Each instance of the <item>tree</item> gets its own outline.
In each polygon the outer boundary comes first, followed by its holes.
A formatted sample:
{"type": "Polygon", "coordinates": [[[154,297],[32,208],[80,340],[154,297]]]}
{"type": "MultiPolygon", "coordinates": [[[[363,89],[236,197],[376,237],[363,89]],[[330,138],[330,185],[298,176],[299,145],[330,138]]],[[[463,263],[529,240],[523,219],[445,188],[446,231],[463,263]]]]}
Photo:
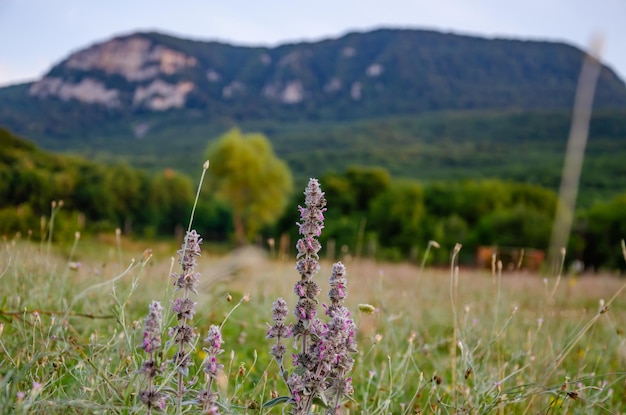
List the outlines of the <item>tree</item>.
{"type": "Polygon", "coordinates": [[[265,225],[270,225],[280,217],[292,190],[292,175],[287,165],[274,154],[271,144],[263,134],[244,134],[238,129],[232,129],[222,136],[207,149],[207,157],[210,161],[209,180],[221,198],[228,202],[232,209],[235,237],[238,244],[245,244],[265,225]]]}
{"type": "Polygon", "coordinates": [[[552,217],[551,212],[542,212],[533,208],[521,204],[511,208],[505,208],[497,210],[483,216],[474,230],[475,241],[479,244],[484,245],[494,245],[514,247],[527,247],[539,249],[545,249],[548,247],[552,225],[552,217]]]}
{"type": "Polygon", "coordinates": [[[345,175],[349,182],[352,190],[355,194],[356,210],[367,211],[372,200],[377,196],[389,188],[391,183],[391,177],[388,171],[381,167],[372,167],[350,166],[346,171],[345,175]]]}
{"type": "Polygon", "coordinates": [[[626,238],[626,194],[622,194],[609,201],[592,206],[584,215],[585,227],[583,232],[585,243],[583,254],[583,260],[586,266],[590,266],[596,269],[603,267],[610,269],[615,269],[619,268],[622,272],[626,271],[626,262],[622,254],[620,244],[621,240],[626,238]]]}
{"type": "Polygon", "coordinates": [[[176,229],[183,229],[189,218],[189,214],[193,201],[193,187],[189,178],[170,169],[166,169],[163,173],[156,175],[151,182],[149,191],[148,206],[151,210],[150,214],[154,219],[157,224],[157,230],[162,233],[171,234],[175,233],[176,229]]]}
{"type": "Polygon", "coordinates": [[[119,164],[110,167],[106,170],[104,180],[104,187],[116,196],[112,202],[112,208],[117,226],[122,226],[125,231],[131,231],[132,219],[134,215],[140,215],[147,196],[146,192],[147,180],[142,173],[125,164],[119,164]]]}
{"type": "Polygon", "coordinates": [[[400,180],[395,182],[386,190],[380,194],[371,202],[370,211],[371,227],[377,231],[381,246],[396,246],[407,254],[413,245],[423,241],[422,228],[425,211],[423,189],[419,183],[406,180],[400,180]]]}

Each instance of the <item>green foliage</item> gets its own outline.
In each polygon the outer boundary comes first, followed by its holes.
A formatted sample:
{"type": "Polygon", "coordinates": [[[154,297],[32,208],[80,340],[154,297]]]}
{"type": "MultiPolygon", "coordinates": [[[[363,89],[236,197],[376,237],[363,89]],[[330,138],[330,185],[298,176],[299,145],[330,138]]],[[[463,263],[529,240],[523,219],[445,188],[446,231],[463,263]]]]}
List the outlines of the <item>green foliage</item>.
{"type": "Polygon", "coordinates": [[[21,205],[14,207],[6,207],[0,208],[0,234],[6,235],[9,234],[13,234],[27,230],[37,229],[39,225],[39,219],[34,215],[30,206],[26,204],[27,205],[21,205]]]}
{"type": "MultiPolygon", "coordinates": [[[[522,182],[498,179],[420,180],[394,178],[385,168],[365,165],[344,166],[342,172],[326,172],[321,181],[332,209],[328,211],[323,243],[334,242],[336,256],[348,253],[396,260],[417,259],[429,240],[437,241],[442,249],[432,249],[430,261],[445,265],[456,242],[463,243],[462,260],[466,263],[473,263],[475,248],[482,245],[494,245],[546,249],[557,198],[554,191],[528,181],[522,182]]],[[[184,219],[193,199],[193,187],[188,177],[169,168],[150,175],[122,163],[107,165],[86,161],[80,158],[46,153],[30,143],[0,128],[0,235],[32,231],[32,238],[38,241],[47,224],[41,225],[41,217],[50,216],[50,204],[53,200],[65,202],[57,217],[55,238],[70,235],[75,231],[110,231],[119,227],[124,233],[148,236],[171,235],[184,228],[184,219]]],[[[276,238],[287,233],[292,240],[298,239],[292,223],[299,221],[297,208],[282,213],[287,198],[296,206],[300,195],[290,195],[290,176],[285,166],[273,153],[268,140],[259,134],[246,134],[233,129],[220,140],[209,143],[209,151],[217,151],[221,142],[223,154],[211,156],[211,165],[208,171],[214,182],[201,200],[196,217],[197,228],[212,241],[230,241],[237,232],[234,205],[225,197],[229,191],[242,212],[253,220],[237,240],[250,240],[262,230],[264,236],[276,238]],[[250,198],[263,196],[256,206],[250,198]],[[229,178],[231,183],[219,182],[220,176],[229,178]],[[266,168],[275,164],[276,171],[266,168]]],[[[568,250],[568,259],[579,259],[594,269],[623,267],[618,243],[625,235],[622,196],[608,202],[595,203],[590,209],[580,209],[568,250]]],[[[597,134],[624,133],[613,117],[599,118],[592,128],[597,134]]],[[[622,164],[615,166],[614,182],[620,186],[622,164]]],[[[590,141],[590,163],[599,151],[590,141]]],[[[619,147],[613,144],[606,150],[619,155],[619,147]]],[[[427,176],[429,168],[419,170],[427,176]]],[[[447,129],[455,129],[453,122],[447,129]]]]}
{"type": "MultiPolygon", "coordinates": [[[[429,235],[429,239],[437,242],[441,248],[433,250],[431,249],[429,254],[432,258],[432,263],[439,264],[445,264],[449,261],[451,251],[456,243],[461,243],[465,246],[460,255],[464,260],[464,262],[473,261],[471,257],[473,249],[476,244],[480,239],[474,237],[475,228],[470,228],[462,212],[450,214],[449,216],[438,216],[435,212],[429,213],[425,221],[426,234],[429,235]],[[471,256],[468,259],[467,255],[471,256]]],[[[422,239],[420,248],[425,249],[425,240],[422,239]]],[[[425,256],[425,251],[421,253],[425,256]]]]}
{"type": "Polygon", "coordinates": [[[186,225],[186,217],[191,209],[194,196],[193,187],[189,178],[172,170],[167,170],[160,174],[155,176],[150,186],[149,193],[149,206],[154,210],[150,213],[158,218],[157,227],[160,232],[173,235],[177,228],[182,231],[186,225]]]}
{"type": "Polygon", "coordinates": [[[380,243],[384,246],[395,246],[401,248],[406,255],[417,241],[424,240],[422,232],[422,222],[425,216],[424,195],[423,188],[418,183],[406,181],[397,181],[373,201],[370,210],[370,219],[371,227],[376,230],[380,243]]]}
{"type": "Polygon", "coordinates": [[[364,252],[356,252],[357,248],[363,249],[365,234],[361,235],[368,226],[367,222],[372,201],[378,196],[388,189],[392,182],[390,174],[385,169],[378,167],[348,166],[344,172],[340,173],[328,172],[322,178],[326,198],[333,201],[333,208],[327,213],[326,229],[322,237],[323,241],[333,240],[336,246],[340,248],[345,247],[358,255],[364,252]]]}
{"type": "Polygon", "coordinates": [[[36,233],[40,228],[40,216],[50,216],[51,201],[64,201],[57,220],[57,237],[66,232],[72,233],[77,230],[109,231],[118,227],[128,233],[135,231],[139,233],[152,229],[163,234],[173,235],[176,226],[181,225],[180,218],[184,218],[193,198],[193,192],[188,178],[172,171],[168,171],[151,177],[145,173],[122,163],[107,165],[90,162],[80,158],[46,153],[30,143],[15,136],[6,130],[0,129],[0,140],[3,145],[0,149],[0,215],[4,219],[0,224],[0,234],[31,231],[36,233]]]}
{"type": "MultiPolygon", "coordinates": [[[[243,132],[260,131],[270,138],[275,153],[288,164],[296,182],[303,183],[310,177],[321,177],[329,171],[343,172],[348,164],[371,168],[382,167],[394,177],[415,179],[424,182],[496,179],[533,184],[555,190],[559,186],[565,147],[571,121],[571,111],[494,111],[443,112],[348,121],[308,121],[246,120],[238,123],[243,132]]],[[[110,121],[105,131],[99,124],[83,134],[59,138],[43,138],[36,133],[31,136],[46,148],[74,152],[110,164],[123,161],[151,172],[159,172],[170,167],[189,175],[196,174],[198,165],[203,163],[208,136],[213,141],[234,125],[235,121],[219,119],[207,124],[205,118],[171,112],[157,115],[143,114],[132,123],[151,126],[144,140],[129,140],[129,121],[110,121]]],[[[626,174],[622,160],[626,157],[626,118],[623,111],[596,111],[592,118],[579,195],[580,205],[585,207],[614,196],[626,188],[626,174]]]]}
{"type": "Polygon", "coordinates": [[[242,244],[249,240],[265,225],[270,225],[276,221],[283,212],[285,205],[292,190],[292,177],[287,165],[276,157],[268,140],[261,134],[242,134],[240,130],[232,129],[207,148],[207,157],[211,163],[209,174],[218,194],[232,206],[235,235],[238,243],[242,244]]]}
{"type": "Polygon", "coordinates": [[[482,244],[487,245],[511,247],[528,247],[547,250],[551,234],[553,216],[552,212],[542,212],[521,204],[511,208],[496,210],[482,218],[474,230],[474,238],[482,244]]]}
{"type": "Polygon", "coordinates": [[[226,202],[216,198],[201,198],[197,207],[194,222],[194,226],[206,241],[226,242],[230,240],[234,232],[233,223],[232,211],[230,207],[226,202]]]}
{"type": "Polygon", "coordinates": [[[354,195],[357,211],[367,211],[371,201],[390,187],[391,183],[391,177],[388,171],[381,167],[371,167],[349,166],[344,174],[350,184],[350,188],[354,195]]]}
{"type": "Polygon", "coordinates": [[[472,254],[475,248],[481,245],[494,245],[543,249],[547,247],[556,205],[557,196],[553,191],[535,185],[495,180],[472,181],[457,182],[437,182],[425,186],[425,203],[427,214],[425,229],[428,238],[439,242],[443,249],[434,252],[435,262],[444,263],[449,260],[451,250],[457,242],[465,245],[462,254],[465,261],[473,261],[472,254]]]}
{"type": "Polygon", "coordinates": [[[626,271],[625,259],[621,251],[620,242],[626,238],[626,193],[607,202],[596,204],[582,215],[580,227],[584,241],[583,260],[586,265],[597,269],[603,267],[611,269],[620,268],[622,272],[626,271]]]}
{"type": "MultiPolygon", "coordinates": [[[[463,263],[472,264],[475,260],[475,250],[480,246],[496,246],[545,250],[548,246],[558,196],[554,191],[532,184],[498,180],[439,181],[425,184],[405,179],[390,179],[389,184],[384,181],[359,193],[359,185],[353,181],[356,172],[360,172],[356,177],[367,177],[376,172],[382,177],[389,177],[380,170],[373,170],[363,167],[349,167],[342,173],[328,173],[321,179],[330,207],[327,217],[324,244],[332,240],[338,249],[347,248],[346,253],[373,254],[380,258],[395,260],[417,259],[414,254],[424,248],[429,240],[437,241],[441,248],[432,250],[430,260],[437,264],[446,264],[456,243],[464,245],[460,255],[463,263]],[[370,247],[379,247],[374,252],[370,247]],[[359,194],[364,198],[358,201],[359,194]]],[[[607,203],[600,203],[589,209],[579,211],[579,217],[569,244],[568,258],[581,260],[594,269],[605,267],[612,269],[625,267],[618,243],[626,236],[625,200],[623,195],[607,203]]],[[[293,223],[298,220],[295,210],[288,212],[277,224],[273,236],[286,232],[294,239],[296,235],[290,230],[293,223]]]]}
{"type": "MultiPolygon", "coordinates": [[[[277,154],[289,164],[299,182],[345,168],[346,160],[355,165],[383,167],[395,176],[427,181],[495,178],[527,182],[555,189],[559,182],[563,152],[571,121],[571,110],[584,52],[574,47],[557,43],[482,39],[428,31],[387,29],[347,35],[327,41],[267,47],[240,47],[222,43],[192,41],[154,32],[131,35],[194,57],[196,64],[163,80],[169,83],[190,82],[194,84],[184,108],[156,112],[134,106],[131,100],[136,90],[146,85],[98,70],[78,69],[63,62],[53,68],[49,75],[73,82],[89,77],[120,91],[120,108],[83,104],[75,100],[43,99],[29,95],[30,83],[0,89],[0,124],[29,137],[47,149],[69,151],[110,163],[122,160],[155,173],[169,167],[191,175],[201,163],[207,137],[217,137],[237,124],[245,131],[259,131],[270,137],[277,154]],[[304,92],[301,101],[287,104],[281,99],[290,82],[298,82],[304,92]],[[351,96],[355,86],[361,86],[359,100],[351,96]],[[219,75],[208,80],[207,70],[219,75]]],[[[594,98],[595,106],[580,195],[585,207],[614,195],[626,187],[623,165],[626,131],[626,86],[609,68],[603,66],[594,98]]]]}
{"type": "Polygon", "coordinates": [[[459,182],[439,182],[433,183],[426,187],[425,194],[425,202],[428,211],[444,217],[456,214],[462,216],[470,226],[475,226],[486,215],[504,208],[520,205],[527,206],[541,212],[552,215],[555,210],[557,196],[553,191],[537,186],[524,183],[507,182],[499,180],[486,180],[478,181],[472,180],[459,182]]]}

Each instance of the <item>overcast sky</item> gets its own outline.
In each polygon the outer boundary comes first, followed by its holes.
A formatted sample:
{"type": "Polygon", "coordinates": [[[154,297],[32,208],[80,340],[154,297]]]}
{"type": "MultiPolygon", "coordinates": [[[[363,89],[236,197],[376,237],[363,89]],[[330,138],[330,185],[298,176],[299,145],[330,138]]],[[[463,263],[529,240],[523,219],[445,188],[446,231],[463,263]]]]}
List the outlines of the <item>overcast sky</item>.
{"type": "Polygon", "coordinates": [[[226,41],[244,45],[275,45],[286,41],[313,40],[339,36],[353,30],[368,30],[381,27],[423,28],[478,36],[561,41],[586,49],[595,33],[604,38],[602,60],[626,80],[626,0],[429,0],[321,0],[309,1],[287,0],[180,0],[176,1],[154,0],[0,0],[0,86],[35,79],[42,76],[50,67],[74,51],[115,36],[141,30],[155,30],[188,38],[226,41]]]}

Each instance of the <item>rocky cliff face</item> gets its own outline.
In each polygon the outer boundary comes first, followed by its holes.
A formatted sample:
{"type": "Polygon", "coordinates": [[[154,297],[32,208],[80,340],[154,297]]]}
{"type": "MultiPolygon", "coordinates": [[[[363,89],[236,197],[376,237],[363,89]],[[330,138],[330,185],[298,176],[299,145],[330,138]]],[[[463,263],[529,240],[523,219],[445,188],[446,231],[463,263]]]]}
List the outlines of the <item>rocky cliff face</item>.
{"type": "Polygon", "coordinates": [[[161,74],[170,75],[175,74],[186,68],[195,66],[198,62],[195,58],[160,45],[153,45],[150,40],[140,37],[128,37],[130,38],[117,39],[95,46],[71,55],[65,64],[68,68],[83,70],[101,70],[108,74],[118,74],[130,81],[143,81],[153,79],[161,74]]]}
{"type": "Polygon", "coordinates": [[[72,75],[68,77],[49,75],[31,85],[29,92],[31,96],[42,98],[56,97],[64,101],[74,99],[87,104],[99,104],[115,108],[123,105],[122,97],[127,94],[130,85],[132,99],[130,104],[134,107],[144,107],[154,110],[161,110],[184,107],[186,100],[186,95],[195,88],[192,82],[167,82],[160,77],[177,75],[186,69],[196,67],[197,61],[194,57],[152,42],[148,39],[140,36],[132,36],[112,40],[75,53],[60,65],[72,75]],[[114,86],[116,77],[121,77],[129,84],[123,90],[114,86]]]}

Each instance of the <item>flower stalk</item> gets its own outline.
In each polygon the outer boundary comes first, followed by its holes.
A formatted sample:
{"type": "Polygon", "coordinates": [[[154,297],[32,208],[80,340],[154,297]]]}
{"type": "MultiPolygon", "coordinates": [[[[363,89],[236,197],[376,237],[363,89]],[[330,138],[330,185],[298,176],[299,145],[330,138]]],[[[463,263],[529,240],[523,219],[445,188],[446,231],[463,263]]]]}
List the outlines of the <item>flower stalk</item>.
{"type": "Polygon", "coordinates": [[[197,286],[200,276],[195,270],[197,259],[201,253],[200,245],[203,240],[194,229],[186,233],[182,247],[178,252],[179,262],[181,266],[181,272],[172,274],[176,291],[182,290],[182,295],[171,302],[172,309],[178,321],[177,325],[170,328],[168,333],[172,342],[177,345],[178,349],[171,360],[177,372],[176,400],[178,413],[182,413],[182,402],[185,392],[184,379],[189,373],[189,368],[192,363],[189,353],[185,349],[186,345],[191,345],[196,336],[195,328],[189,324],[195,313],[196,302],[192,301],[189,296],[191,292],[197,294],[197,286]]]}
{"type": "Polygon", "coordinates": [[[219,410],[217,404],[218,398],[218,394],[213,391],[213,385],[222,371],[224,366],[217,361],[217,356],[225,351],[220,346],[225,342],[222,340],[220,328],[215,325],[211,325],[208,332],[207,336],[204,340],[206,347],[203,348],[207,355],[203,363],[203,370],[208,378],[206,388],[200,392],[197,399],[201,406],[205,414],[219,415],[219,410]]]}
{"type": "Polygon", "coordinates": [[[162,347],[161,335],[162,313],[163,308],[158,301],[153,301],[149,306],[149,313],[144,323],[143,340],[141,348],[147,353],[148,357],[142,364],[140,371],[148,378],[148,384],[145,390],[140,391],[140,400],[146,405],[148,414],[151,414],[153,409],[161,410],[165,410],[165,396],[155,388],[154,381],[157,376],[160,372],[160,366],[157,360],[157,357],[162,347]]]}
{"type": "Polygon", "coordinates": [[[310,415],[315,398],[319,400],[326,409],[326,414],[338,414],[343,397],[352,393],[351,379],[348,375],[352,368],[354,361],[350,355],[356,351],[355,333],[356,327],[347,308],[342,305],[347,293],[347,284],[345,266],[339,262],[333,265],[330,281],[330,289],[329,293],[330,305],[325,306],[328,323],[322,322],[317,316],[318,297],[320,288],[313,278],[319,271],[319,253],[321,245],[318,239],[324,226],[324,216],[326,201],[317,180],[311,178],[305,190],[305,207],[299,207],[301,221],[297,223],[301,237],[297,242],[297,260],[296,269],[300,275],[300,280],[295,284],[293,292],[299,297],[292,314],[298,319],[293,326],[285,324],[288,311],[285,301],[280,298],[273,304],[272,313],[273,325],[269,326],[267,338],[275,338],[276,342],[272,347],[271,352],[279,367],[280,372],[289,390],[290,396],[272,400],[265,406],[271,406],[281,402],[286,402],[292,405],[292,415],[310,415]],[[285,369],[283,362],[285,348],[280,339],[294,337],[294,343],[298,345],[298,353],[293,354],[293,369],[290,375],[285,369]]]}

